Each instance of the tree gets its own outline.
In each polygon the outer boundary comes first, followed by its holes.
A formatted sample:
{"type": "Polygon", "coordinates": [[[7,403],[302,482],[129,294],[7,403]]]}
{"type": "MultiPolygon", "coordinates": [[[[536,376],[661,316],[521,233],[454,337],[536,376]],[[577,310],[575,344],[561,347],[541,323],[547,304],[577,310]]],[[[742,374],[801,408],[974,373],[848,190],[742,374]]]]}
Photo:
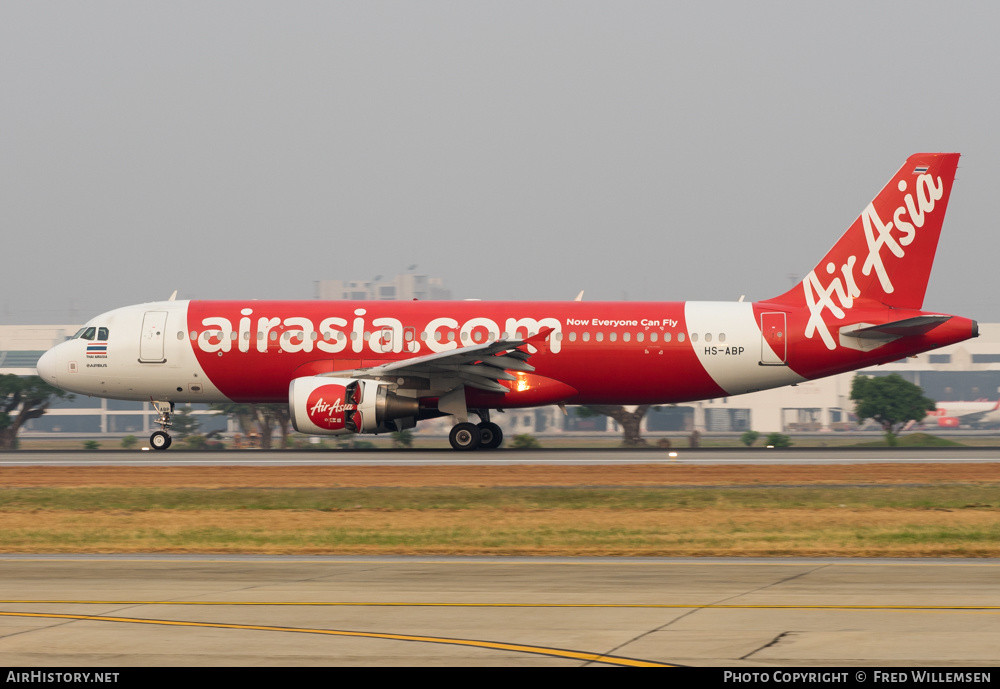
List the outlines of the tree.
{"type": "Polygon", "coordinates": [[[245,437],[250,437],[255,431],[259,431],[262,449],[268,450],[272,449],[273,441],[273,428],[275,424],[279,425],[282,437],[281,447],[286,449],[290,423],[290,416],[287,404],[250,404],[221,403],[211,405],[214,412],[235,415],[245,437]]]}
{"type": "Polygon", "coordinates": [[[393,446],[395,448],[411,448],[414,442],[413,433],[407,429],[396,431],[391,434],[393,446]]]}
{"type": "Polygon", "coordinates": [[[760,436],[760,433],[753,430],[749,430],[740,435],[740,441],[748,447],[752,446],[760,436]]]}
{"type": "Polygon", "coordinates": [[[778,448],[783,448],[792,446],[791,438],[787,435],[779,432],[772,432],[765,438],[765,444],[767,447],[778,448]]]}
{"type": "Polygon", "coordinates": [[[48,409],[55,398],[68,398],[72,399],[72,395],[49,385],[37,376],[22,377],[11,374],[0,375],[0,450],[14,450],[17,446],[17,434],[27,421],[41,417],[48,409]]]}
{"type": "Polygon", "coordinates": [[[870,377],[859,375],[853,379],[850,399],[856,402],[856,413],[859,419],[871,418],[883,427],[888,445],[895,446],[898,433],[909,422],[922,420],[929,411],[935,410],[936,402],[926,397],[920,387],[907,381],[897,374],[885,376],[870,377]]]}
{"type": "Polygon", "coordinates": [[[171,434],[180,439],[184,439],[195,434],[200,426],[199,420],[194,416],[189,406],[176,411],[172,417],[171,434]]]}
{"type": "Polygon", "coordinates": [[[588,417],[600,414],[608,416],[616,421],[623,428],[623,446],[628,447],[638,447],[647,445],[645,439],[641,438],[641,423],[643,418],[652,406],[647,404],[636,407],[634,411],[630,412],[622,405],[596,405],[576,407],[576,415],[583,417],[588,417]]]}

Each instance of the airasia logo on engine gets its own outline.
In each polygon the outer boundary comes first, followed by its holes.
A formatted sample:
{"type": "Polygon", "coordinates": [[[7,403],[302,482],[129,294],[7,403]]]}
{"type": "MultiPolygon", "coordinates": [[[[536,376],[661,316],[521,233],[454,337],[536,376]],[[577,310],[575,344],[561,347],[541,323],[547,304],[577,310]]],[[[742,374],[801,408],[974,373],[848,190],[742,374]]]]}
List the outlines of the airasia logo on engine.
{"type": "Polygon", "coordinates": [[[321,386],[312,391],[307,399],[306,409],[309,420],[318,427],[329,430],[344,430],[347,412],[356,408],[354,404],[345,403],[346,393],[346,387],[341,385],[332,384],[321,386]]]}

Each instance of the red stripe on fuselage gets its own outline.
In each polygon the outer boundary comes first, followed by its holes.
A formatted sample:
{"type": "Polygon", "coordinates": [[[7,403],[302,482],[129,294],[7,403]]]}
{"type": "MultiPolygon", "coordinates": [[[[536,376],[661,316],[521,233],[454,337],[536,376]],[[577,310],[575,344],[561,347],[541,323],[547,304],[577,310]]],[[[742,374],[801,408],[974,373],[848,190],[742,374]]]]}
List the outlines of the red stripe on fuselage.
{"type": "MultiPolygon", "coordinates": [[[[187,332],[199,334],[196,340],[188,340],[207,376],[228,398],[241,402],[286,402],[289,382],[299,376],[373,365],[429,354],[447,345],[450,332],[457,346],[486,340],[488,331],[522,337],[545,326],[554,327],[563,337],[557,342],[547,342],[530,360],[538,375],[562,382],[579,392],[566,402],[577,404],[664,404],[723,396],[725,392],[708,376],[693,351],[686,331],[683,302],[652,303],[630,302],[386,302],[262,301],[242,302],[192,301],[188,307],[187,332]],[[335,330],[345,334],[342,352],[322,351],[341,346],[323,336],[335,330]],[[443,335],[440,343],[421,340],[421,334],[432,328],[443,335]],[[388,348],[376,332],[391,330],[394,340],[388,348]],[[285,333],[304,332],[309,340],[285,338],[285,333]],[[223,331],[223,336],[204,340],[203,331],[223,331]],[[256,333],[267,332],[262,345],[256,333]],[[376,351],[385,348],[403,351],[376,351]],[[462,342],[463,328],[468,338],[462,342]]],[[[503,406],[518,407],[516,392],[503,398],[503,406]]]]}

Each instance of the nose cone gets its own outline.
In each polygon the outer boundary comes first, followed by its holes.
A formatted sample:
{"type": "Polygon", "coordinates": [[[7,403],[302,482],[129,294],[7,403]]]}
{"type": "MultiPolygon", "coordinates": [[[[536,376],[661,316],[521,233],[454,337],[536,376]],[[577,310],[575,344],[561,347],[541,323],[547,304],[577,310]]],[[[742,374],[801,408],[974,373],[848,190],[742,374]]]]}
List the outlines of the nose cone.
{"type": "Polygon", "coordinates": [[[36,365],[36,370],[39,376],[48,384],[58,387],[57,372],[57,359],[56,348],[53,348],[43,354],[38,361],[36,365]]]}

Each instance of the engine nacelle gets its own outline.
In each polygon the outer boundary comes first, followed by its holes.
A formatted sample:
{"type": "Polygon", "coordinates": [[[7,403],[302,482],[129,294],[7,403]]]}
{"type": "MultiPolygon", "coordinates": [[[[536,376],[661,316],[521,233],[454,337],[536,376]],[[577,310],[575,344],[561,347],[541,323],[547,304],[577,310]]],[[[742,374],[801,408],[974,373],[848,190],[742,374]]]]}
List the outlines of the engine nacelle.
{"type": "Polygon", "coordinates": [[[416,418],[420,409],[418,399],[399,396],[390,390],[389,384],[368,380],[315,376],[293,379],[289,389],[289,406],[292,423],[297,431],[308,434],[340,435],[354,433],[376,433],[396,430],[396,424],[390,423],[400,419],[402,427],[413,427],[409,417],[416,418]]]}
{"type": "Polygon", "coordinates": [[[948,428],[960,428],[960,422],[959,418],[955,417],[948,417],[940,416],[937,421],[939,427],[948,428]]]}

